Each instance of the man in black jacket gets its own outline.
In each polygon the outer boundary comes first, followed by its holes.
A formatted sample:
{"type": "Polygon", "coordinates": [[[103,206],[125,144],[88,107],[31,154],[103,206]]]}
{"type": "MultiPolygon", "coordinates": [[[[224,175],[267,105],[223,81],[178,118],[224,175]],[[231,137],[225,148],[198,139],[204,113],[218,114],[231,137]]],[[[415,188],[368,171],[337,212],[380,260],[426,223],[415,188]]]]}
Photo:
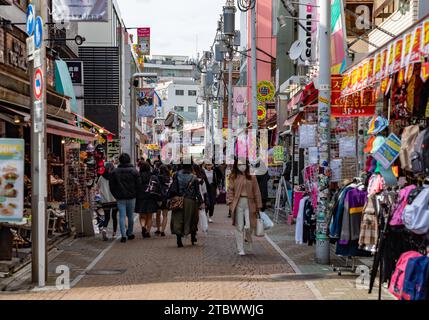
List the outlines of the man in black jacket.
{"type": "Polygon", "coordinates": [[[121,242],[126,242],[126,240],[133,240],[135,237],[133,233],[134,215],[135,205],[138,187],[140,184],[140,178],[139,174],[131,162],[130,156],[124,152],[119,158],[120,165],[112,171],[109,181],[110,191],[117,201],[117,205],[119,212],[119,220],[120,230],[122,235],[121,242]],[[125,216],[128,220],[128,231],[125,227],[125,216]]]}

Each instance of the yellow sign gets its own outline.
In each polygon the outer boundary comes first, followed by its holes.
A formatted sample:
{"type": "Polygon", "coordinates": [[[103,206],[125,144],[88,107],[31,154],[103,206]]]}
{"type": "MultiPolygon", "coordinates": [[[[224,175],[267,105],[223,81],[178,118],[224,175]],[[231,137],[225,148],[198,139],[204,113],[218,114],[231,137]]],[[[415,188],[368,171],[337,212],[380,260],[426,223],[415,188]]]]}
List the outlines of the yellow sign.
{"type": "Polygon", "coordinates": [[[259,105],[258,108],[257,112],[258,118],[259,121],[264,120],[266,118],[267,112],[265,107],[261,105],[259,105]]]}
{"type": "Polygon", "coordinates": [[[146,149],[151,150],[160,150],[160,147],[158,145],[154,144],[149,144],[145,145],[146,149]]]}
{"type": "Polygon", "coordinates": [[[258,101],[263,102],[271,101],[273,99],[275,92],[275,88],[272,82],[268,81],[261,81],[258,83],[257,92],[257,97],[258,101]]]}

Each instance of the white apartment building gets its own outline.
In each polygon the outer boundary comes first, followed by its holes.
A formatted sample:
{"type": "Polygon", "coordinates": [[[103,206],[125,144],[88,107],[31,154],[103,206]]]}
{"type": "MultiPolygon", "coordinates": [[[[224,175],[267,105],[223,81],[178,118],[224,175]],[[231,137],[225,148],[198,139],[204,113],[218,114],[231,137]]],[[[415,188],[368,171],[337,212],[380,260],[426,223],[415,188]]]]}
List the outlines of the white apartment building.
{"type": "Polygon", "coordinates": [[[180,80],[176,79],[168,82],[160,82],[157,86],[157,91],[163,102],[162,113],[164,117],[170,112],[175,112],[181,115],[188,121],[197,121],[202,119],[202,105],[198,103],[198,93],[200,89],[199,83],[193,80],[180,80]]]}

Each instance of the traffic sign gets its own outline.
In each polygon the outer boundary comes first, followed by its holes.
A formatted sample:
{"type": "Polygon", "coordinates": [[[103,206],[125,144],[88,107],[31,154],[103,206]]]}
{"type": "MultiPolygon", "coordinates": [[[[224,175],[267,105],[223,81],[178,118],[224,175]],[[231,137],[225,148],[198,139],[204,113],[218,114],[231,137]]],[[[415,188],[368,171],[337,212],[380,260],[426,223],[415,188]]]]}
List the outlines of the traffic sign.
{"type": "Polygon", "coordinates": [[[41,46],[43,41],[43,21],[41,17],[39,15],[36,19],[35,25],[34,36],[35,45],[36,49],[40,49],[41,46]]]}
{"type": "Polygon", "coordinates": [[[34,79],[34,93],[35,97],[37,100],[41,100],[43,92],[43,84],[44,86],[43,74],[40,68],[37,68],[35,72],[34,79]]]}
{"type": "Polygon", "coordinates": [[[260,105],[259,104],[257,111],[258,120],[261,121],[265,119],[267,114],[266,108],[264,106],[260,105]]]}
{"type": "Polygon", "coordinates": [[[275,92],[275,88],[273,83],[269,81],[261,81],[258,83],[257,92],[257,97],[258,101],[263,102],[271,101],[273,99],[275,92]]]}
{"type": "Polygon", "coordinates": [[[34,32],[35,26],[35,13],[34,6],[31,4],[29,4],[27,9],[26,24],[26,32],[28,36],[32,36],[34,32]]]}

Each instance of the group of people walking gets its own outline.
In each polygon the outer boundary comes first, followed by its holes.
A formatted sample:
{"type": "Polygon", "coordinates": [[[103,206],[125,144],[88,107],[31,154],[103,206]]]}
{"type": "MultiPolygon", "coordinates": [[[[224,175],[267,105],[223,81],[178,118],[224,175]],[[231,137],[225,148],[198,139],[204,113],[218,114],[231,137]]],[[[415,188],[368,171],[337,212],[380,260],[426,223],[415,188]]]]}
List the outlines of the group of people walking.
{"type": "MultiPolygon", "coordinates": [[[[139,214],[142,238],[150,238],[154,215],[157,230],[154,234],[165,238],[169,211],[171,211],[170,228],[172,234],[176,235],[177,247],[183,247],[183,237],[190,235],[192,245],[196,244],[199,219],[199,212],[203,210],[208,216],[208,222],[213,222],[214,209],[221,185],[225,179],[221,171],[211,164],[200,165],[192,164],[184,164],[177,166],[166,166],[160,161],[156,161],[153,166],[149,161],[140,161],[137,168],[132,164],[129,154],[122,154],[119,158],[119,164],[117,168],[106,162],[104,174],[100,176],[97,184],[102,201],[105,217],[100,226],[103,239],[107,240],[107,227],[112,216],[113,222],[113,238],[117,233],[118,221],[121,235],[121,242],[135,239],[134,230],[134,213],[139,214]],[[119,219],[116,217],[119,211],[119,219]]],[[[256,223],[259,212],[264,208],[266,190],[260,186],[261,180],[250,174],[249,163],[241,164],[235,161],[229,179],[226,200],[235,230],[238,255],[243,255],[252,250],[252,233],[256,228],[256,223]]]]}

